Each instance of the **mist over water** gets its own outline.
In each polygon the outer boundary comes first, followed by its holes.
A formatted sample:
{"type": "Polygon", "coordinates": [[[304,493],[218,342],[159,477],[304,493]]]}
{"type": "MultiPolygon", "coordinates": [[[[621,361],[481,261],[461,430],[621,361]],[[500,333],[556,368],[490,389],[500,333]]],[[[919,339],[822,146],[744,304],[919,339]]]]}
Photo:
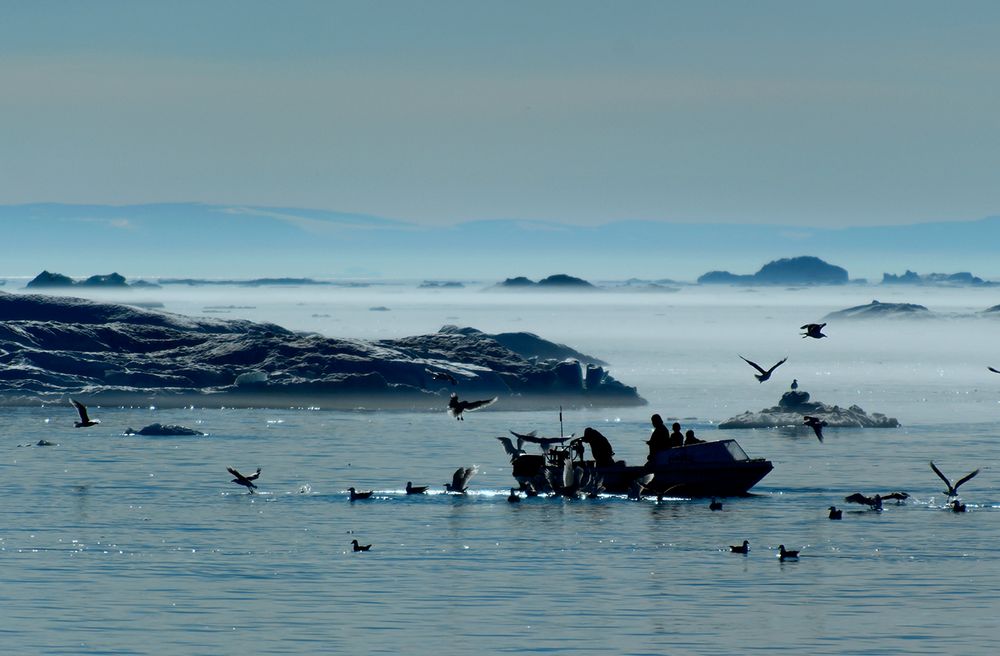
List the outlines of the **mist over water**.
{"type": "Polygon", "coordinates": [[[676,419],[705,439],[735,438],[752,457],[768,457],[776,467],[746,498],[725,499],[723,512],[709,512],[706,499],[630,502],[615,496],[588,502],[538,498],[508,505],[510,466],[495,436],[530,430],[558,434],[558,412],[509,412],[501,402],[458,423],[441,412],[340,412],[300,409],[92,408],[102,425],[75,431],[71,406],[4,410],[0,555],[6,565],[0,588],[5,619],[0,641],[6,653],[229,653],[245,647],[256,653],[803,653],[989,653],[995,640],[994,612],[1000,581],[994,550],[1000,514],[996,473],[1000,378],[985,368],[1000,365],[995,337],[1000,321],[975,315],[1000,301],[999,290],[856,286],[790,289],[685,287],[675,293],[523,293],[417,289],[413,283],[355,288],[174,288],[86,293],[101,300],[156,302],[183,314],[259,320],[333,336],[378,339],[432,332],[449,323],[493,332],[530,331],[606,360],[614,377],[639,389],[649,406],[617,409],[565,408],[565,434],[594,426],[610,438],[618,458],[641,463],[653,411],[676,419]],[[739,413],[775,405],[794,377],[815,400],[898,417],[901,429],[828,429],[821,445],[808,429],[716,431],[715,424],[739,413]],[[798,326],[871,299],[925,304],[938,319],[829,322],[824,340],[800,339],[798,326]],[[457,466],[479,464],[469,497],[402,495],[406,480],[440,491],[457,466]],[[953,479],[981,466],[984,470],[960,490],[971,511],[961,516],[944,509],[943,485],[927,467],[932,458],[953,479]],[[914,497],[879,514],[842,503],[844,495],[900,490],[914,497]],[[209,433],[206,437],[122,437],[122,430],[155,422],[183,424],[209,433]],[[257,496],[229,482],[225,467],[264,468],[257,496]],[[770,381],[760,385],[738,354],[767,366],[789,356],[770,381]],[[799,562],[777,562],[777,545],[803,550],[799,562]],[[370,501],[349,503],[348,486],[377,491],[370,501]],[[846,509],[841,523],[825,518],[830,504],[846,509]],[[351,553],[353,539],[374,545],[370,554],[351,553]],[[727,553],[745,538],[752,546],[748,556],[727,553]],[[58,446],[30,447],[41,438],[58,446]]]}

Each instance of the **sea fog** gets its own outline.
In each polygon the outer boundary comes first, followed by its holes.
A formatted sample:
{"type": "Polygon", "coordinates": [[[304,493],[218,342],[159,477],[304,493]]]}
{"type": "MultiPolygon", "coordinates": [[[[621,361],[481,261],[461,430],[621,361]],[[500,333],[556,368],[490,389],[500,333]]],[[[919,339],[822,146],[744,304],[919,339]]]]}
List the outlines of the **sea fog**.
{"type": "Polygon", "coordinates": [[[619,459],[643,462],[651,412],[673,417],[705,439],[735,438],[751,456],[770,459],[776,468],[746,497],[725,499],[722,512],[711,512],[706,499],[531,499],[509,504],[510,464],[495,437],[512,430],[559,434],[558,411],[512,412],[499,403],[458,423],[441,410],[432,412],[328,411],[299,408],[92,408],[103,424],[87,430],[72,429],[73,409],[62,405],[5,409],[0,554],[5,563],[0,641],[5,653],[64,654],[319,653],[622,653],[993,653],[1000,574],[994,554],[1000,519],[1000,488],[995,477],[1000,377],[985,368],[1000,365],[993,339],[999,321],[978,314],[1000,300],[997,290],[856,286],[809,288],[682,287],[676,292],[510,293],[471,284],[460,290],[420,289],[415,282],[363,287],[192,287],[73,293],[103,300],[150,304],[185,314],[266,321],[332,336],[376,339],[437,331],[444,324],[470,325],[488,332],[527,330],[606,360],[614,377],[639,389],[647,407],[563,409],[565,434],[596,426],[610,438],[619,459]],[[773,406],[794,378],[816,400],[898,417],[899,429],[827,429],[823,444],[808,429],[718,430],[715,425],[736,413],[773,406]],[[802,339],[798,326],[870,300],[925,304],[937,318],[828,322],[826,340],[802,339]],[[933,459],[954,479],[982,466],[982,472],[961,489],[970,513],[953,514],[928,461],[933,459]],[[907,490],[912,498],[879,514],[843,501],[847,494],[907,490]],[[209,433],[204,437],[125,437],[122,430],[154,422],[185,424],[209,433]],[[456,466],[480,465],[466,498],[440,493],[456,466]],[[225,467],[264,468],[256,496],[231,483],[225,467]],[[789,356],[770,381],[759,384],[739,354],[766,366],[789,356]],[[406,480],[431,485],[433,494],[413,498],[401,493],[406,480]],[[778,544],[803,551],[800,561],[778,562],[778,544]],[[369,501],[348,502],[348,486],[376,491],[369,501]],[[350,539],[375,545],[369,553],[353,554],[350,539]],[[842,522],[827,520],[828,505],[845,508],[842,522]],[[746,557],[728,551],[746,538],[752,546],[746,557]],[[55,446],[30,447],[42,438],[55,446]]]}
{"type": "MultiPolygon", "coordinates": [[[[1000,409],[1000,377],[986,370],[987,364],[1000,368],[1000,351],[995,338],[1000,318],[982,312],[1000,302],[1000,288],[860,285],[800,287],[681,286],[677,292],[643,292],[612,289],[590,292],[513,292],[493,288],[491,283],[467,283],[463,289],[424,289],[414,282],[396,281],[353,287],[322,285],[294,286],[166,286],[160,289],[99,290],[73,289],[71,294],[99,300],[154,306],[185,315],[248,319],[333,337],[380,339],[435,332],[446,324],[475,327],[485,332],[529,331],[609,362],[611,373],[623,383],[637,387],[652,409],[673,417],[696,417],[702,423],[716,423],[740,412],[772,406],[794,378],[815,400],[888,414],[906,423],[994,422],[1000,409]],[[884,303],[915,303],[926,306],[935,316],[928,319],[833,320],[824,330],[828,339],[802,339],[799,325],[821,321],[831,312],[877,300],[884,303]],[[740,354],[766,368],[787,355],[788,360],[767,383],[758,384],[740,354]]],[[[624,413],[646,414],[644,409],[622,409],[624,413]]]]}

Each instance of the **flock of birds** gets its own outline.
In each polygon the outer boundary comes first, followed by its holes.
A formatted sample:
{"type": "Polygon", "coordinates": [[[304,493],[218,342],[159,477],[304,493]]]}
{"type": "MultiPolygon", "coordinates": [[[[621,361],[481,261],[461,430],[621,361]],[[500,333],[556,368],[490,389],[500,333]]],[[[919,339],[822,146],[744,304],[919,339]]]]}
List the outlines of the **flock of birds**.
{"type": "MultiPolygon", "coordinates": [[[[521,433],[510,431],[517,440],[516,444],[508,437],[497,437],[512,460],[525,452],[522,447],[527,443],[538,444],[544,454],[553,446],[572,439],[575,435],[557,438],[538,437],[535,432],[521,433]]],[[[876,512],[881,512],[885,501],[903,502],[911,496],[903,491],[868,496],[858,492],[844,497],[845,502],[863,505],[876,512]]],[[[945,484],[952,511],[958,513],[967,512],[967,506],[958,499],[958,488],[980,473],[978,468],[953,483],[931,460],[930,467],[945,484]]],[[[459,399],[457,393],[451,393],[448,404],[448,413],[457,420],[464,420],[463,413],[490,406],[497,401],[497,397],[471,401],[459,399]]],[[[456,468],[451,481],[443,484],[448,493],[465,494],[468,490],[469,482],[480,469],[474,466],[456,468]]],[[[230,481],[246,488],[250,495],[258,489],[255,481],[261,476],[262,470],[259,466],[253,474],[245,475],[233,467],[226,468],[233,477],[230,481]]],[[[739,357],[756,370],[755,378],[762,384],[770,379],[775,370],[787,361],[787,355],[767,369],[739,354],[739,357]]],[[[91,418],[85,405],[71,397],[70,401],[78,412],[79,420],[73,423],[76,428],[92,427],[101,423],[100,419],[91,418]]],[[[810,323],[800,326],[802,338],[818,339],[828,337],[822,331],[826,323],[810,323]]],[[[816,416],[804,415],[803,425],[811,427],[819,441],[823,441],[822,429],[829,424],[816,416]]],[[[433,380],[457,386],[459,381],[449,372],[426,369],[433,380]]],[[[373,490],[360,491],[351,486],[348,490],[350,502],[368,499],[373,495],[373,490]]],[[[407,495],[425,494],[429,486],[415,486],[408,480],[404,489],[407,495]]],[[[780,560],[797,559],[800,551],[787,551],[782,543],[778,556],[780,560]]],[[[729,546],[732,553],[749,554],[749,540],[743,540],[742,544],[729,546]]],[[[829,506],[829,520],[841,520],[844,512],[834,506],[829,506]]],[[[354,538],[352,545],[353,552],[366,552],[372,548],[372,544],[362,545],[354,538]]],[[[511,488],[509,502],[517,504],[521,499],[516,488],[511,488]]],[[[722,510],[722,503],[713,497],[708,507],[713,511],[722,510]]],[[[635,495],[629,494],[630,498],[641,498],[643,481],[638,481],[639,487],[635,495]]],[[[1000,374],[1000,370],[989,365],[988,370],[1000,374]]],[[[790,386],[795,391],[798,386],[796,378],[790,386]]]]}

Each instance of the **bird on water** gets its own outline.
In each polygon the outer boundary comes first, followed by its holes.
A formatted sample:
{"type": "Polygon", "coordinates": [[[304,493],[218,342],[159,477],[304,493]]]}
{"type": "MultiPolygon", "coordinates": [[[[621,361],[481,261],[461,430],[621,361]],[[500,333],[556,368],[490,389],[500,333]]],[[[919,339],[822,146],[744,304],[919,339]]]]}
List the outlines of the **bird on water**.
{"type": "Polygon", "coordinates": [[[369,499],[372,495],[374,491],[365,491],[359,492],[353,487],[348,488],[350,501],[369,499]]]}
{"type": "Polygon", "coordinates": [[[842,510],[838,509],[834,506],[829,506],[829,513],[828,517],[832,520],[842,520],[842,510]]]}
{"type": "Polygon", "coordinates": [[[783,561],[787,559],[798,559],[799,555],[799,550],[792,551],[786,550],[783,544],[779,546],[779,559],[783,561]]]}
{"type": "Polygon", "coordinates": [[[352,542],[353,552],[365,552],[371,550],[372,544],[364,545],[360,545],[357,539],[353,539],[352,542]]]}
{"type": "Polygon", "coordinates": [[[749,544],[748,540],[744,540],[742,545],[732,545],[729,547],[732,553],[749,554],[749,544]]]}
{"type": "Polygon", "coordinates": [[[719,502],[714,496],[711,500],[709,507],[711,511],[717,511],[722,510],[723,506],[722,502],[719,502]]]}
{"type": "Polygon", "coordinates": [[[405,490],[408,495],[413,494],[424,494],[427,490],[429,486],[413,486],[411,481],[407,481],[405,490]]]}
{"type": "Polygon", "coordinates": [[[468,488],[468,482],[478,471],[478,466],[474,465],[471,467],[460,467],[454,472],[452,481],[445,484],[446,491],[451,492],[465,494],[468,488]]]}

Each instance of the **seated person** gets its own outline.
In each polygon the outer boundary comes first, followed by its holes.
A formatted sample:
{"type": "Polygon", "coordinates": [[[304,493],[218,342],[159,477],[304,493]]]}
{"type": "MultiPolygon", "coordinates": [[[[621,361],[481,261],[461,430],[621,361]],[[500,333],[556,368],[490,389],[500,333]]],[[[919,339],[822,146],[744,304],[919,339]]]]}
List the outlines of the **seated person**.
{"type": "Polygon", "coordinates": [[[694,431],[689,429],[685,434],[685,446],[695,444],[699,444],[706,442],[695,437],[694,431]]]}
{"type": "Polygon", "coordinates": [[[680,424],[676,422],[672,424],[672,431],[669,436],[669,447],[672,448],[680,447],[684,445],[684,437],[680,430],[681,428],[680,424]]]}
{"type": "Polygon", "coordinates": [[[615,464],[614,457],[614,452],[607,438],[597,430],[588,426],[584,431],[582,442],[589,444],[596,464],[600,467],[612,466],[615,464]]]}

